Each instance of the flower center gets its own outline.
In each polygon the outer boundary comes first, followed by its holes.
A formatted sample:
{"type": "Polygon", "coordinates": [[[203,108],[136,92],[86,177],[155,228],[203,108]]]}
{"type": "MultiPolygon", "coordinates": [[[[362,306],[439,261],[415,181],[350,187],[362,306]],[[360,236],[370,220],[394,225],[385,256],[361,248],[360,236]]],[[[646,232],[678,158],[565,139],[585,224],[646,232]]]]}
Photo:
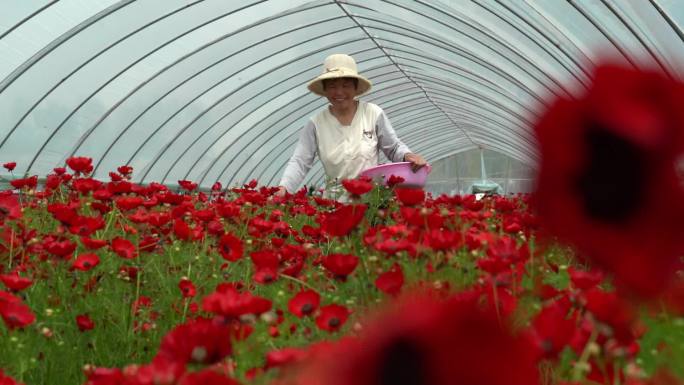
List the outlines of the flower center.
{"type": "Polygon", "coordinates": [[[420,348],[413,342],[405,338],[400,338],[390,343],[382,354],[377,373],[378,379],[376,383],[380,385],[421,385],[428,382],[425,358],[420,348]]]}
{"type": "Polygon", "coordinates": [[[304,314],[310,314],[313,310],[313,305],[309,303],[305,303],[301,308],[301,313],[304,314]]]}
{"type": "Polygon", "coordinates": [[[328,321],[328,325],[333,328],[337,327],[340,325],[340,321],[337,317],[333,317],[328,321]]]}
{"type": "Polygon", "coordinates": [[[628,219],[638,210],[644,199],[648,186],[645,154],[633,143],[612,133],[604,127],[597,123],[593,123],[585,137],[588,152],[586,166],[577,180],[576,187],[583,201],[584,208],[590,216],[600,221],[612,224],[623,222],[628,219]]]}
{"type": "Polygon", "coordinates": [[[197,346],[192,350],[191,354],[191,358],[192,358],[194,362],[202,363],[207,357],[207,349],[202,346],[197,346]]]}

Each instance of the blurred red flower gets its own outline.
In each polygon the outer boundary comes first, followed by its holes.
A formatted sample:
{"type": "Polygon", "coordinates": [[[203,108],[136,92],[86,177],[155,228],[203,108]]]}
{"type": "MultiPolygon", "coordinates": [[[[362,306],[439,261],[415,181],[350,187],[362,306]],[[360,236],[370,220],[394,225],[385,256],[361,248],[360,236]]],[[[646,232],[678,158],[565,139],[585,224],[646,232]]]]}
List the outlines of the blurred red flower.
{"type": "Polygon", "coordinates": [[[186,241],[190,240],[192,235],[192,231],[189,225],[181,218],[178,218],[174,220],[173,228],[173,232],[176,237],[180,240],[186,241]]]}
{"type": "Polygon", "coordinates": [[[567,270],[571,281],[574,287],[581,290],[586,290],[596,286],[600,284],[604,279],[603,275],[600,271],[594,270],[586,271],[578,270],[570,265],[567,270]]]}
{"type": "Polygon", "coordinates": [[[402,183],[406,180],[403,177],[392,174],[387,180],[387,182],[386,182],[388,187],[392,187],[402,183]]]}
{"type": "Polygon", "coordinates": [[[69,232],[76,235],[85,236],[89,236],[98,230],[102,229],[106,226],[104,219],[100,216],[91,217],[89,216],[75,216],[71,221],[69,227],[69,232]]]}
{"type": "Polygon", "coordinates": [[[397,187],[394,191],[396,198],[404,205],[409,206],[413,206],[417,205],[421,203],[425,200],[425,193],[422,189],[410,188],[405,188],[397,187]]]}
{"type": "Polygon", "coordinates": [[[107,241],[105,240],[89,238],[90,237],[83,237],[82,236],[81,241],[85,247],[91,250],[94,250],[99,249],[107,245],[107,241]]]}
{"type": "Polygon", "coordinates": [[[190,192],[194,190],[198,187],[198,184],[188,180],[179,180],[178,183],[182,189],[186,190],[186,191],[190,192]]]}
{"type": "Polygon", "coordinates": [[[67,159],[66,162],[67,166],[77,173],[81,173],[86,174],[90,173],[93,169],[92,158],[88,157],[80,157],[76,156],[67,159]]]}
{"type": "Polygon", "coordinates": [[[218,248],[219,252],[224,259],[230,261],[237,261],[243,257],[243,244],[241,240],[230,233],[226,233],[218,239],[218,248]]]}
{"type": "Polygon", "coordinates": [[[549,230],[564,240],[572,243],[584,254],[600,266],[614,274],[618,284],[639,295],[650,297],[662,292],[671,281],[676,263],[684,250],[684,189],[677,175],[675,163],[684,150],[684,109],[680,106],[684,96],[684,85],[655,72],[644,72],[607,65],[597,68],[593,84],[581,100],[557,100],[535,127],[541,158],[540,172],[537,179],[536,204],[540,219],[549,230]]]}
{"type": "Polygon", "coordinates": [[[551,359],[558,359],[561,352],[565,347],[569,345],[577,329],[578,319],[577,313],[571,313],[571,303],[567,296],[562,298],[547,305],[532,320],[534,335],[538,347],[544,358],[551,359]]]}
{"type": "Polygon", "coordinates": [[[186,298],[190,298],[195,296],[196,294],[196,288],[194,284],[191,280],[185,278],[180,280],[178,286],[181,291],[183,297],[186,298]]]}
{"type": "Polygon", "coordinates": [[[88,314],[82,314],[76,316],[76,322],[78,327],[81,332],[88,331],[94,329],[95,325],[95,324],[89,316],[88,314]]]}
{"type": "Polygon", "coordinates": [[[194,363],[209,364],[216,363],[232,353],[231,333],[231,328],[214,320],[202,318],[198,318],[177,326],[163,337],[157,356],[168,361],[187,364],[188,363],[194,363]]]}
{"type": "Polygon", "coordinates": [[[13,378],[8,375],[5,375],[3,371],[0,368],[0,384],[3,385],[24,385],[24,384],[17,381],[13,378]]]}
{"type": "Polygon", "coordinates": [[[18,219],[22,217],[21,205],[17,196],[10,191],[5,192],[0,192],[0,223],[2,223],[7,219],[18,219]]]}
{"type": "Polygon", "coordinates": [[[33,284],[32,280],[28,278],[19,276],[16,272],[15,273],[5,274],[0,275],[0,281],[9,289],[13,291],[20,291],[25,289],[29,287],[33,284]]]}
{"type": "Polygon", "coordinates": [[[135,246],[132,242],[120,237],[115,237],[111,242],[111,248],[116,254],[125,259],[135,259],[138,255],[135,246]]]}
{"type": "Polygon", "coordinates": [[[135,209],[143,204],[143,198],[136,196],[124,196],[126,197],[121,197],[115,200],[116,205],[119,210],[124,211],[135,209]]]}
{"type": "Polygon", "coordinates": [[[366,324],[359,339],[338,343],[330,352],[314,356],[311,372],[304,371],[302,377],[307,384],[345,385],[408,384],[439,385],[446,384],[527,385],[539,384],[537,361],[538,352],[528,335],[523,332],[514,333],[507,321],[499,319],[492,307],[482,307],[475,297],[463,294],[444,302],[425,296],[402,301],[393,308],[366,324]]]}
{"type": "Polygon", "coordinates": [[[333,274],[335,278],[343,280],[356,269],[360,259],[357,256],[349,254],[334,253],[327,256],[323,259],[322,265],[333,274]]]}
{"type": "Polygon", "coordinates": [[[14,170],[16,166],[16,162],[7,162],[3,164],[3,167],[9,171],[11,171],[10,172],[14,170]]]}
{"type": "Polygon", "coordinates": [[[364,204],[354,204],[352,205],[342,205],[334,211],[329,213],[324,213],[319,219],[319,221],[322,232],[332,236],[344,236],[348,234],[360,224],[368,207],[364,204]]]}
{"type": "Polygon", "coordinates": [[[72,242],[67,239],[56,239],[52,237],[47,237],[44,241],[44,247],[46,251],[59,257],[66,259],[71,257],[71,255],[77,247],[76,243],[72,242]]]}
{"type": "Polygon", "coordinates": [[[320,295],[316,292],[312,290],[304,290],[299,292],[288,301],[288,308],[291,313],[300,318],[305,316],[310,315],[317,309],[320,303],[320,295]]]}
{"type": "Polygon", "coordinates": [[[303,349],[297,348],[289,347],[270,351],[266,354],[266,362],[264,366],[265,369],[276,367],[280,367],[285,366],[292,363],[300,361],[308,356],[308,351],[303,349]]]}
{"type": "Polygon", "coordinates": [[[333,332],[339,330],[347,320],[350,312],[346,307],[335,304],[320,307],[320,313],[315,319],[316,325],[322,330],[333,332]]]}
{"type": "Polygon", "coordinates": [[[179,380],[178,385],[240,385],[239,382],[222,374],[218,373],[214,368],[206,368],[196,372],[188,372],[179,380]]]}
{"type": "Polygon", "coordinates": [[[348,179],[342,180],[342,184],[345,189],[353,196],[360,196],[367,193],[373,189],[373,185],[370,178],[366,177],[360,177],[357,179],[348,179]]]}
{"type": "Polygon", "coordinates": [[[375,281],[375,285],[380,291],[395,297],[400,292],[402,287],[404,283],[404,275],[400,265],[396,263],[390,268],[390,270],[379,275],[375,281]]]}
{"type": "Polygon", "coordinates": [[[33,323],[36,319],[35,314],[31,311],[30,307],[25,304],[19,299],[14,296],[14,300],[3,295],[0,299],[0,315],[9,329],[23,328],[33,323]]]}
{"type": "Polygon", "coordinates": [[[229,319],[233,319],[248,314],[261,314],[270,310],[272,306],[272,302],[265,298],[253,295],[249,292],[240,293],[235,287],[220,284],[216,291],[203,298],[202,303],[202,309],[206,311],[214,314],[223,316],[229,319]]]}
{"type": "Polygon", "coordinates": [[[37,186],[38,179],[35,175],[29,177],[11,180],[10,183],[14,188],[19,189],[27,188],[31,189],[35,189],[37,186]]]}
{"type": "Polygon", "coordinates": [[[118,172],[122,175],[127,176],[125,175],[130,175],[133,171],[133,167],[126,165],[124,166],[119,166],[117,169],[118,172]]]}

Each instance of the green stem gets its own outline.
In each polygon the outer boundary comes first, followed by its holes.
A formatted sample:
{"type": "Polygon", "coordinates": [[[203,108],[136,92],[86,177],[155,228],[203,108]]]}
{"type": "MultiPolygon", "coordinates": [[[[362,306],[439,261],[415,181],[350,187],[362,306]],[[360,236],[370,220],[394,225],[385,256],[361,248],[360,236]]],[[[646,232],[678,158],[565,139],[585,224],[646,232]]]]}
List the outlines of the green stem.
{"type": "Polygon", "coordinates": [[[589,359],[591,355],[591,347],[596,340],[598,336],[598,332],[596,328],[594,328],[587,343],[586,344],[580,356],[578,361],[575,365],[573,372],[572,380],[577,382],[581,380],[584,376],[583,369],[588,363],[589,359]]]}
{"type": "Polygon", "coordinates": [[[318,293],[318,291],[316,288],[301,280],[288,275],[283,275],[285,274],[279,276],[297,283],[318,293]]]}
{"type": "Polygon", "coordinates": [[[9,261],[9,269],[11,272],[13,261],[13,255],[14,235],[14,229],[15,228],[11,227],[10,238],[9,261]]]}

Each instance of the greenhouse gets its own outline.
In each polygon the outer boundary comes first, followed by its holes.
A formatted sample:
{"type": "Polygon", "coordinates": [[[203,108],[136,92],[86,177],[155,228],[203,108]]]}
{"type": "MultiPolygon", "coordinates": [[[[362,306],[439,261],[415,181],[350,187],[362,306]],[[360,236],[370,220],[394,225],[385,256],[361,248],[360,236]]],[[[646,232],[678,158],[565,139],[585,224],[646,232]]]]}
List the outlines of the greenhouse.
{"type": "Polygon", "coordinates": [[[1,0],[0,15],[0,316],[0,384],[371,384],[644,385],[684,383],[684,2],[673,0],[1,0]]]}

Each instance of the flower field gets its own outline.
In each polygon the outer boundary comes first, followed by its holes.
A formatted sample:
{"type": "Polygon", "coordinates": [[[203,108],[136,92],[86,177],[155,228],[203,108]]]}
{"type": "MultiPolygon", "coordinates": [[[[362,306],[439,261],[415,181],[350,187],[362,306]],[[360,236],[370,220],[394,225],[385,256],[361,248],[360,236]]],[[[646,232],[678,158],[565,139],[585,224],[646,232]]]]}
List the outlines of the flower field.
{"type": "MultiPolygon", "coordinates": [[[[0,370],[0,384],[412,384],[679,384],[684,378],[684,280],[682,273],[682,192],[672,163],[683,147],[671,148],[674,136],[667,132],[656,138],[643,131],[636,135],[594,124],[559,125],[578,116],[600,120],[606,115],[569,102],[556,106],[538,128],[542,165],[537,196],[429,196],[421,189],[377,186],[363,179],[343,181],[350,199],[346,204],[300,193],[280,197],[276,188],[258,186],[256,180],[238,188],[225,189],[218,184],[203,193],[192,181],[181,181],[179,192],[155,183],[143,186],[131,182],[132,167],[122,166],[105,182],[91,178],[92,158],[73,157],[38,184],[37,176],[11,179],[14,189],[0,193],[0,370]],[[581,146],[585,138],[589,144],[627,142],[633,146],[610,155],[635,155],[628,159],[642,162],[644,183],[660,187],[618,199],[616,192],[584,187],[595,178],[591,167],[605,167],[606,160],[590,151],[585,160],[560,144],[581,146]],[[582,170],[580,188],[564,191],[563,177],[577,172],[582,170]],[[562,161],[544,163],[550,151],[562,161]],[[587,135],[569,135],[587,126],[587,135]]],[[[653,79],[619,73],[620,83],[633,88],[657,86],[653,79]]],[[[599,76],[596,82],[600,99],[607,105],[601,82],[613,79],[599,76]]],[[[661,101],[650,107],[658,112],[667,106],[661,101]]]]}

